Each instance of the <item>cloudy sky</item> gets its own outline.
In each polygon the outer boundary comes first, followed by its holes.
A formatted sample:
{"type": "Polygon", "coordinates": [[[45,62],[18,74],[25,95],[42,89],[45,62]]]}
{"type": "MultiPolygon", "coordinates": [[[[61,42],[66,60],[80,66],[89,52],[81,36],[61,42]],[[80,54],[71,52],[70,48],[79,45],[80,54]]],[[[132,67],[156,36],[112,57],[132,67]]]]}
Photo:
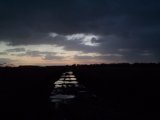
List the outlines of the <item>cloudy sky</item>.
{"type": "Polygon", "coordinates": [[[134,62],[160,62],[160,0],[1,0],[0,3],[0,64],[30,65],[53,65],[76,64],[105,63],[134,62]]]}

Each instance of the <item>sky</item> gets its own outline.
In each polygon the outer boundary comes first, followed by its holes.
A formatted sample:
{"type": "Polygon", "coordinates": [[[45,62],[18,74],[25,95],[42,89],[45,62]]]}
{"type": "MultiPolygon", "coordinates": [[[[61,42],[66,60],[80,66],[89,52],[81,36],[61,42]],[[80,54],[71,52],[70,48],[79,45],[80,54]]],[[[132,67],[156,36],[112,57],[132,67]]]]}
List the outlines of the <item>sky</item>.
{"type": "Polygon", "coordinates": [[[55,65],[78,64],[114,63],[130,62],[128,63],[142,62],[146,63],[153,62],[160,62],[160,0],[1,0],[0,3],[0,64],[29,65],[55,65]]]}

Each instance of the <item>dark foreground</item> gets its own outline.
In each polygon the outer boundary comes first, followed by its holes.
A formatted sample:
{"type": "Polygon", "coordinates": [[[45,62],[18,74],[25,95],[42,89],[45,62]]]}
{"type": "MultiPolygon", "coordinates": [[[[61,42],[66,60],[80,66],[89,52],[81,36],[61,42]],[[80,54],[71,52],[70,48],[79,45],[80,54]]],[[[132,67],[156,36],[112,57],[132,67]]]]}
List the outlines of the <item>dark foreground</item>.
{"type": "Polygon", "coordinates": [[[132,65],[126,64],[120,64],[116,65],[94,65],[86,66],[88,65],[74,66],[48,67],[37,67],[31,66],[12,68],[7,67],[5,68],[0,68],[0,120],[53,120],[59,120],[64,119],[64,114],[68,119],[79,120],[100,120],[125,119],[129,120],[142,119],[146,118],[155,119],[159,116],[159,107],[160,86],[159,82],[160,78],[160,64],[136,64],[132,65]],[[79,83],[83,84],[91,94],[95,94],[96,98],[90,98],[83,100],[77,100],[70,104],[62,107],[59,111],[54,111],[50,102],[49,98],[50,94],[53,89],[53,83],[58,80],[62,73],[71,69],[74,73],[79,83]]]}

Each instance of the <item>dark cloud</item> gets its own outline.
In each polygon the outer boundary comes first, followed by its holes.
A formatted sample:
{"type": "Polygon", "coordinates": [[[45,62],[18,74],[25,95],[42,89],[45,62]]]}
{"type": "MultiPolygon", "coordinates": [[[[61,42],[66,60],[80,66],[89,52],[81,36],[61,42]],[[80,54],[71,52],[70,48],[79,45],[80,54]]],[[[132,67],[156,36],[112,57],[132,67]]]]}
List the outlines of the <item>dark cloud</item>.
{"type": "MultiPolygon", "coordinates": [[[[31,56],[31,57],[41,57],[43,54],[46,54],[46,53],[43,52],[40,52],[40,51],[27,51],[26,53],[22,54],[23,56],[31,56]]],[[[48,54],[48,53],[47,54],[48,54]]]]}
{"type": "Polygon", "coordinates": [[[57,60],[64,58],[62,56],[58,56],[57,57],[56,52],[44,52],[38,51],[34,51],[28,50],[30,51],[26,51],[25,53],[16,54],[12,54],[12,55],[17,56],[25,56],[36,57],[40,57],[45,60],[55,60],[59,59],[57,60]]]}
{"type": "Polygon", "coordinates": [[[19,56],[24,56],[37,57],[41,57],[51,55],[55,55],[57,53],[53,52],[47,52],[35,51],[29,50],[24,53],[16,54],[13,54],[19,56]]]}
{"type": "Polygon", "coordinates": [[[83,55],[85,56],[76,55],[75,54],[74,59],[78,60],[87,61],[91,61],[89,62],[94,61],[101,61],[106,62],[107,61],[109,63],[122,62],[126,62],[126,61],[123,56],[124,55],[118,54],[107,54],[105,55],[95,56],[91,56],[83,55]]]}
{"type": "Polygon", "coordinates": [[[60,60],[64,58],[62,56],[58,56],[51,54],[46,54],[44,58],[42,59],[47,60],[60,60]]]}
{"type": "Polygon", "coordinates": [[[94,60],[100,57],[94,56],[82,56],[76,55],[75,54],[74,59],[83,60],[93,60],[94,58],[94,60]]]}
{"type": "Polygon", "coordinates": [[[12,49],[7,49],[6,52],[22,52],[26,51],[25,48],[16,48],[12,49]]]}
{"type": "Polygon", "coordinates": [[[0,52],[0,55],[7,55],[7,52],[0,52]]]}
{"type": "Polygon", "coordinates": [[[12,60],[7,58],[0,58],[0,64],[4,64],[8,63],[6,64],[14,62],[16,60],[12,60]]]}
{"type": "MultiPolygon", "coordinates": [[[[152,51],[152,58],[159,62],[160,54],[160,33],[159,35],[160,27],[160,6],[159,8],[160,2],[159,0],[66,0],[27,0],[0,0],[0,41],[9,41],[11,45],[15,45],[42,44],[55,44],[65,46],[65,50],[79,50],[87,52],[95,52],[106,53],[108,52],[112,54],[117,53],[118,55],[118,49],[132,49],[134,50],[123,54],[130,60],[129,58],[133,58],[135,60],[141,58],[138,54],[134,49],[138,49],[139,51],[148,50],[152,51]],[[77,41],[67,41],[63,37],[51,39],[48,35],[48,33],[53,32],[63,35],[69,35],[79,33],[91,34],[90,33],[102,36],[98,42],[102,44],[98,47],[92,47],[81,44],[77,41]]],[[[94,38],[91,42],[97,42],[94,38]]]]}

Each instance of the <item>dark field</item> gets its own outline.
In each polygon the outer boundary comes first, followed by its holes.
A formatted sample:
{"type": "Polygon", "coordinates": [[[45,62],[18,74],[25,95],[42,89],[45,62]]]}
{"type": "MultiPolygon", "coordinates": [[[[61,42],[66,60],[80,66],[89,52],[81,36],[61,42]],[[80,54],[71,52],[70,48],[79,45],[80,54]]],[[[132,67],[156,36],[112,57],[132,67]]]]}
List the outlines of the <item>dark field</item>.
{"type": "Polygon", "coordinates": [[[52,120],[54,115],[57,116],[53,119],[59,120],[57,114],[60,115],[62,114],[51,111],[51,105],[49,99],[50,94],[53,88],[53,83],[60,77],[62,73],[69,70],[73,71],[77,78],[79,82],[86,86],[89,91],[97,96],[94,101],[77,101],[77,106],[65,108],[60,113],[67,114],[71,119],[78,120],[83,120],[87,119],[100,120],[125,119],[130,120],[149,118],[154,119],[158,116],[159,112],[159,103],[160,89],[159,85],[160,75],[160,64],[136,64],[132,65],[128,64],[118,64],[116,65],[89,65],[46,67],[39,67],[29,66],[12,68],[6,67],[1,67],[0,70],[0,116],[0,120],[52,120]]]}

